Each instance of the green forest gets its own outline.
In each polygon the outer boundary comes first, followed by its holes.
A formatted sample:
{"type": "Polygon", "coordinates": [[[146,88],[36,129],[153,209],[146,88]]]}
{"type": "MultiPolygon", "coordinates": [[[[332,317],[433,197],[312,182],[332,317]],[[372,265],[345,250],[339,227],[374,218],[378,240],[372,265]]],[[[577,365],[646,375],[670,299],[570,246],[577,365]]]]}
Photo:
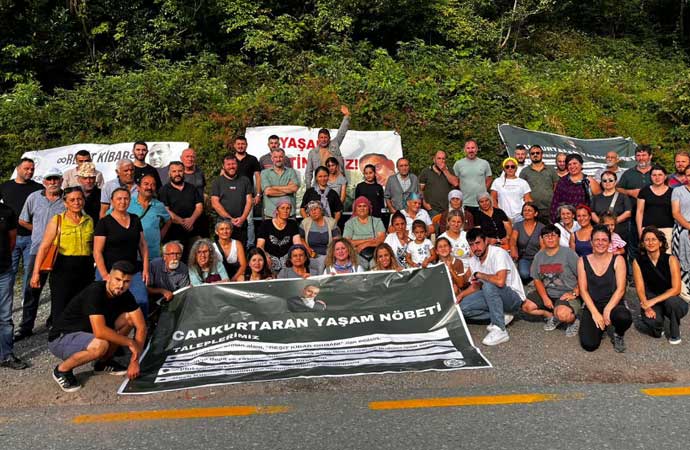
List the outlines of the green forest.
{"type": "Polygon", "coordinates": [[[429,163],[433,150],[445,149],[453,161],[462,157],[463,139],[477,138],[484,156],[495,164],[503,153],[495,126],[501,123],[586,138],[622,135],[662,150],[655,157],[668,165],[672,151],[687,149],[690,142],[690,0],[308,0],[304,1],[234,0],[0,0],[0,173],[7,177],[23,151],[83,142],[107,143],[138,140],[186,140],[196,148],[207,170],[216,164],[230,139],[250,126],[288,124],[336,128],[340,119],[339,104],[350,106],[353,130],[395,129],[401,134],[404,148],[416,172],[429,163]]]}

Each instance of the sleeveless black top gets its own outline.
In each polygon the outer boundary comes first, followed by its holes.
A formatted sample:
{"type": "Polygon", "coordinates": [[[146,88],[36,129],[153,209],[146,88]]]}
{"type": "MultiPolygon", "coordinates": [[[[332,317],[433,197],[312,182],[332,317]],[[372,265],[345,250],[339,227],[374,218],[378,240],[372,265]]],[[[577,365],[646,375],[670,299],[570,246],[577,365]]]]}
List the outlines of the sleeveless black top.
{"type": "Polygon", "coordinates": [[[657,262],[656,267],[647,255],[638,255],[636,259],[644,279],[645,291],[656,296],[661,294],[672,287],[672,281],[670,265],[670,255],[666,253],[661,253],[657,262]]]}
{"type": "Polygon", "coordinates": [[[586,272],[588,291],[590,296],[598,307],[601,305],[605,305],[609,302],[617,287],[615,271],[615,262],[619,255],[614,255],[611,260],[608,267],[602,276],[598,276],[594,271],[590,264],[587,256],[583,256],[585,272],[586,272]]]}

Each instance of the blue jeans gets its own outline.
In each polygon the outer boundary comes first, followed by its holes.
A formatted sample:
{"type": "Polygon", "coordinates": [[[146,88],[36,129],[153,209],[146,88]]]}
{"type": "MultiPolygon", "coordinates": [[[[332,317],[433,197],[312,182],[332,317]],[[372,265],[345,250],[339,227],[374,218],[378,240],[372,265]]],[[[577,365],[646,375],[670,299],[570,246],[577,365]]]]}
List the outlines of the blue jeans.
{"type": "Polygon", "coordinates": [[[531,267],[532,263],[532,260],[528,260],[521,257],[517,262],[517,266],[518,272],[523,284],[529,283],[532,279],[530,272],[531,267]]]}
{"type": "Polygon", "coordinates": [[[484,280],[481,290],[466,297],[460,303],[461,310],[465,318],[472,320],[490,320],[491,324],[495,325],[505,330],[505,324],[504,313],[516,313],[521,308],[522,300],[518,294],[508,286],[500,288],[484,280]]]}
{"type": "MultiPolygon", "coordinates": [[[[32,288],[28,284],[25,284],[23,291],[22,318],[18,328],[23,332],[30,332],[33,330],[39,307],[42,290],[46,283],[48,277],[48,273],[40,273],[40,287],[36,289],[32,288]]],[[[29,259],[27,273],[32,274],[37,255],[30,255],[29,259]]]]}
{"type": "MultiPolygon", "coordinates": [[[[148,315],[148,294],[146,286],[143,282],[142,276],[142,272],[136,272],[132,277],[131,283],[129,287],[129,290],[135,298],[136,302],[143,312],[145,319],[148,315]]],[[[97,268],[95,271],[95,281],[102,281],[103,279],[97,268]]]]}
{"type": "Polygon", "coordinates": [[[31,235],[27,236],[17,236],[16,240],[16,244],[11,256],[12,256],[12,269],[13,277],[10,286],[10,290],[12,293],[15,285],[15,279],[19,270],[19,260],[22,259],[23,269],[24,269],[23,280],[23,289],[27,286],[30,275],[29,271],[29,267],[31,240],[31,235]]]}
{"type": "Polygon", "coordinates": [[[14,273],[12,269],[0,274],[0,361],[4,361],[10,357],[13,353],[13,323],[12,318],[13,296],[14,273]]]}

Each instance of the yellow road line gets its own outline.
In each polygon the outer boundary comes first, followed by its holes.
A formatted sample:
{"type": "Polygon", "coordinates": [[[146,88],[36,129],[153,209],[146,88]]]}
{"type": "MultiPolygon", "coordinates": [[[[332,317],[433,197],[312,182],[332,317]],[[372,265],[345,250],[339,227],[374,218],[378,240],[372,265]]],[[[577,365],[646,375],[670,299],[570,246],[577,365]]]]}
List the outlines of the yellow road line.
{"type": "Polygon", "coordinates": [[[177,419],[193,419],[219,417],[242,416],[283,413],[289,411],[290,408],[285,406],[232,406],[228,407],[195,408],[181,409],[159,410],[136,411],[116,413],[111,413],[91,415],[83,415],[75,417],[72,422],[77,424],[92,423],[99,423],[129,421],[164,420],[177,419]]]}
{"type": "Polygon", "coordinates": [[[369,402],[369,408],[373,410],[408,409],[423,408],[446,407],[498,405],[537,403],[567,399],[582,398],[580,395],[535,394],[512,394],[508,395],[457,397],[416,399],[389,401],[369,402]]]}
{"type": "Polygon", "coordinates": [[[690,387],[672,387],[668,388],[655,388],[641,389],[641,392],[649,396],[659,397],[670,396],[685,396],[690,395],[690,387]]]}

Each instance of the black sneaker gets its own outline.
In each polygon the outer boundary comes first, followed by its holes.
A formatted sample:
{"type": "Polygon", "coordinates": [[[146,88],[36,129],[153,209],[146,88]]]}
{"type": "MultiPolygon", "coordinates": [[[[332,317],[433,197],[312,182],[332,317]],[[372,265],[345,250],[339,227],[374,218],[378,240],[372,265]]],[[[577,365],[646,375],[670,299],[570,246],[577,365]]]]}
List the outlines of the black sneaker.
{"type": "Polygon", "coordinates": [[[613,346],[615,351],[619,353],[624,353],[626,350],[625,342],[624,341],[624,337],[614,333],[613,338],[613,346]]]}
{"type": "Polygon", "coordinates": [[[29,337],[33,335],[33,332],[30,330],[25,330],[19,329],[14,333],[13,338],[14,342],[18,342],[29,337]]]}
{"type": "Polygon", "coordinates": [[[10,368],[16,370],[22,370],[28,368],[28,364],[17,357],[12,353],[8,358],[0,363],[0,367],[10,368]]]}
{"type": "Polygon", "coordinates": [[[63,391],[68,392],[73,392],[77,391],[82,388],[81,384],[77,380],[72,371],[64,372],[58,370],[59,366],[55,366],[54,370],[52,375],[54,379],[63,391]]]}
{"type": "Polygon", "coordinates": [[[119,376],[127,374],[127,367],[126,367],[112,359],[108,361],[96,361],[94,364],[94,372],[98,374],[99,373],[106,373],[112,375],[117,375],[119,376]]]}

